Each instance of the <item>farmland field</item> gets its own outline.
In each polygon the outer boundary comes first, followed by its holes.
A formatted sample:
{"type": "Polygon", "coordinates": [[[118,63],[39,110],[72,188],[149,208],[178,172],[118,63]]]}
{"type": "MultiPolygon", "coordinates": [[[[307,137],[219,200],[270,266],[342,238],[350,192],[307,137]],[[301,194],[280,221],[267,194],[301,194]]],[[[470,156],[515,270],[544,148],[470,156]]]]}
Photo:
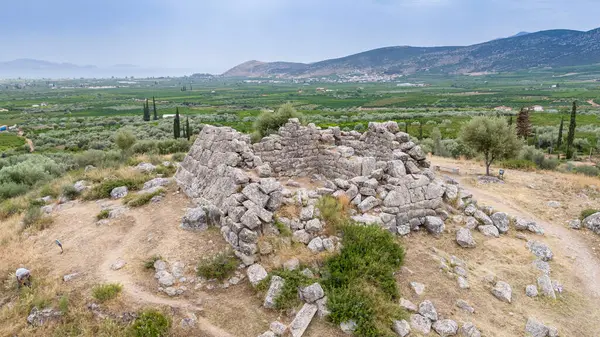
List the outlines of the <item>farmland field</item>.
{"type": "MultiPolygon", "coordinates": [[[[395,83],[333,83],[293,81],[262,81],[258,83],[231,79],[194,77],[174,78],[139,79],[125,85],[114,79],[97,80],[29,81],[0,81],[0,107],[9,111],[0,112],[0,125],[17,124],[39,151],[103,149],[112,147],[111,135],[122,126],[135,128],[139,139],[166,139],[171,137],[172,123],[170,119],[142,121],[142,107],[145,100],[155,98],[158,115],[171,115],[178,109],[183,118],[189,118],[193,132],[197,132],[203,123],[230,126],[244,132],[249,132],[256,117],[265,109],[274,110],[283,103],[290,102],[312,122],[322,127],[338,125],[342,128],[361,130],[371,121],[395,120],[412,136],[422,139],[429,137],[434,128],[439,128],[444,139],[456,138],[462,123],[477,115],[492,115],[515,116],[521,107],[540,105],[545,111],[532,113],[531,120],[536,131],[529,143],[534,143],[538,134],[557,132],[562,116],[568,121],[568,113],[574,100],[578,101],[577,133],[582,153],[595,148],[600,134],[600,88],[598,69],[588,68],[481,76],[422,75],[418,77],[406,77],[395,83]],[[513,111],[495,111],[498,106],[509,106],[513,111]],[[422,84],[414,86],[399,83],[422,84]],[[576,75],[563,76],[568,72],[576,75]]],[[[22,144],[10,137],[2,141],[2,149],[20,149],[22,144]]]]}

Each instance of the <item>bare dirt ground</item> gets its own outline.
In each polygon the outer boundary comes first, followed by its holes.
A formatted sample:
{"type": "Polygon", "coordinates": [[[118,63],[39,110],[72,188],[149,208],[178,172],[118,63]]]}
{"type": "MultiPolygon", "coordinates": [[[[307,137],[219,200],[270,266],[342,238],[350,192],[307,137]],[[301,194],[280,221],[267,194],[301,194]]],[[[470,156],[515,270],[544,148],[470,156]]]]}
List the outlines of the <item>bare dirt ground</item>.
{"type": "MultiPolygon", "coordinates": [[[[525,297],[525,285],[536,283],[539,272],[532,267],[533,256],[514,230],[498,239],[485,237],[475,230],[473,234],[478,245],[474,250],[463,249],[456,244],[454,234],[459,225],[447,220],[447,233],[436,239],[425,233],[413,233],[399,240],[406,246],[406,270],[398,273],[397,278],[402,296],[416,303],[428,299],[433,302],[441,316],[461,322],[473,322],[485,336],[523,336],[526,319],[532,316],[559,329],[561,336],[598,337],[600,332],[600,237],[587,230],[574,231],[567,227],[567,221],[578,217],[580,210],[600,206],[600,180],[552,172],[529,172],[507,171],[505,184],[479,185],[474,177],[484,169],[479,163],[432,158],[434,165],[460,168],[461,175],[452,176],[474,194],[479,203],[492,206],[498,210],[537,221],[547,231],[545,236],[526,234],[527,238],[543,241],[551,247],[555,255],[551,263],[551,278],[561,282],[565,290],[556,301],[525,297]],[[440,258],[448,259],[453,255],[466,262],[471,289],[461,291],[454,276],[440,270],[440,258]],[[490,292],[491,286],[485,279],[489,274],[509,283],[514,291],[512,304],[500,302],[490,292]],[[475,314],[465,313],[454,305],[459,298],[465,300],[475,308],[475,314]],[[426,284],[425,293],[419,297],[408,287],[411,280],[426,284]],[[550,208],[547,201],[561,202],[560,208],[550,208]]],[[[86,303],[93,302],[90,288],[101,283],[116,282],[123,284],[123,293],[110,308],[115,311],[136,310],[145,307],[162,308],[172,313],[174,326],[171,336],[256,336],[267,330],[271,321],[279,320],[288,325],[294,316],[262,308],[262,300],[246,280],[227,289],[195,289],[195,283],[184,284],[188,290],[180,297],[169,297],[160,292],[152,271],[143,267],[144,261],[156,254],[171,263],[178,261],[185,263],[185,275],[189,280],[195,277],[194,267],[201,258],[225,250],[227,246],[218,230],[211,229],[200,233],[184,231],[179,228],[179,222],[191,202],[188,198],[171,190],[161,202],[130,210],[107,225],[97,226],[95,217],[104,205],[120,206],[120,201],[73,202],[60,207],[54,214],[54,224],[49,228],[31,235],[18,234],[19,219],[13,218],[2,222],[0,237],[0,273],[13,273],[18,266],[28,266],[37,277],[44,278],[51,284],[48,291],[54,296],[67,293],[83,297],[86,303]],[[180,319],[194,314],[199,320],[194,330],[182,330],[179,326],[180,319]],[[126,267],[114,271],[109,267],[119,259],[126,260],[126,267]],[[79,277],[68,283],[62,282],[62,275],[79,272],[79,277]],[[55,238],[61,240],[66,250],[62,255],[54,243],[55,238]]],[[[23,314],[2,316],[13,324],[0,324],[0,335],[36,336],[46,330],[28,328],[23,314]]],[[[338,327],[315,318],[305,336],[344,336],[338,327]]],[[[309,251],[282,252],[280,259],[264,261],[266,266],[276,266],[293,255],[310,261],[309,251]]],[[[0,303],[14,299],[0,299],[0,303]]],[[[298,179],[304,185],[310,182],[298,179]]]]}
{"type": "Polygon", "coordinates": [[[594,100],[589,100],[586,102],[590,104],[594,107],[600,107],[600,104],[595,103],[594,100]]]}

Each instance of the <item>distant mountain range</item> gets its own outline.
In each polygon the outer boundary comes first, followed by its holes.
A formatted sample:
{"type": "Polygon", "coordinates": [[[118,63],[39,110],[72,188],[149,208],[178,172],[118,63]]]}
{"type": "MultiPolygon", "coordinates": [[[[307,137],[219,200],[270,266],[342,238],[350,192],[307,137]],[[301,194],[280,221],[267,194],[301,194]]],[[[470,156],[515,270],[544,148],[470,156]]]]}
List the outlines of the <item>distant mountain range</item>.
{"type": "Polygon", "coordinates": [[[248,61],[233,68],[224,73],[224,77],[300,77],[300,78],[361,73],[412,74],[422,72],[446,73],[450,74],[496,72],[509,72],[537,68],[589,65],[600,63],[600,28],[586,32],[571,30],[550,30],[531,33],[521,32],[511,37],[468,46],[428,47],[419,47],[401,46],[376,49],[340,58],[327,60],[314,63],[272,62],[248,61]]]}

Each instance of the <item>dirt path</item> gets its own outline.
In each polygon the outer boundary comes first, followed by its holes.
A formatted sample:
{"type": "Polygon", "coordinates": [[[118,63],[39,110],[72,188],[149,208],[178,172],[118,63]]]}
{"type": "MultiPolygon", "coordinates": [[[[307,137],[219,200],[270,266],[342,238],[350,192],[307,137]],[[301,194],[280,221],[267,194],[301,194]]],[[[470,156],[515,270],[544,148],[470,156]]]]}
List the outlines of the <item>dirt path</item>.
{"type": "Polygon", "coordinates": [[[561,252],[561,255],[571,258],[575,264],[588,293],[596,298],[600,298],[600,271],[600,267],[587,244],[577,236],[577,233],[563,226],[544,221],[524,210],[516,204],[505,198],[500,198],[485,190],[468,183],[465,179],[461,179],[461,185],[466,186],[478,202],[491,206],[498,210],[503,211],[512,215],[535,221],[543,227],[547,236],[556,238],[560,244],[558,245],[554,244],[552,248],[554,252],[561,252]]]}
{"type": "Polygon", "coordinates": [[[600,104],[595,103],[594,100],[589,100],[586,102],[590,104],[594,107],[600,107],[600,104]]]}
{"type": "Polygon", "coordinates": [[[18,135],[24,139],[28,145],[30,149],[30,152],[34,152],[35,149],[32,140],[29,139],[23,136],[23,134],[24,134],[22,130],[19,130],[18,133],[18,135]]]}
{"type": "MultiPolygon", "coordinates": [[[[135,240],[144,234],[146,228],[138,224],[150,223],[150,219],[137,212],[131,212],[132,217],[135,219],[135,224],[132,228],[123,238],[118,247],[109,250],[98,269],[98,276],[106,282],[115,283],[120,283],[123,287],[124,293],[132,300],[140,304],[146,304],[163,305],[181,309],[190,313],[198,312],[203,310],[202,308],[193,304],[187,299],[174,299],[162,297],[145,290],[134,282],[128,273],[123,270],[112,270],[110,266],[116,261],[126,255],[125,247],[136,247],[135,240]]],[[[208,336],[217,337],[233,337],[232,335],[201,317],[197,316],[197,320],[196,327],[208,336]]]]}

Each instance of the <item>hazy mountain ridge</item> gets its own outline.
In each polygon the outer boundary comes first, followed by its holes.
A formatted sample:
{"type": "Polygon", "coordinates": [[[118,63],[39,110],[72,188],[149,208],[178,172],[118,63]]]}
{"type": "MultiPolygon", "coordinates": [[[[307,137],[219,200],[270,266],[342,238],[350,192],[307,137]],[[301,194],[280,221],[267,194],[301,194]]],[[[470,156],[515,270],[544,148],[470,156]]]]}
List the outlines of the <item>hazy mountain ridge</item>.
{"type": "Polygon", "coordinates": [[[600,28],[586,32],[571,30],[551,30],[532,33],[521,32],[512,37],[494,40],[469,46],[429,47],[388,47],[376,49],[344,57],[307,64],[302,63],[249,61],[233,68],[222,75],[228,77],[267,77],[271,76],[300,77],[339,75],[358,72],[365,73],[389,73],[410,74],[425,71],[448,73],[495,72],[517,71],[538,67],[556,67],[586,65],[600,63],[600,28]]]}

